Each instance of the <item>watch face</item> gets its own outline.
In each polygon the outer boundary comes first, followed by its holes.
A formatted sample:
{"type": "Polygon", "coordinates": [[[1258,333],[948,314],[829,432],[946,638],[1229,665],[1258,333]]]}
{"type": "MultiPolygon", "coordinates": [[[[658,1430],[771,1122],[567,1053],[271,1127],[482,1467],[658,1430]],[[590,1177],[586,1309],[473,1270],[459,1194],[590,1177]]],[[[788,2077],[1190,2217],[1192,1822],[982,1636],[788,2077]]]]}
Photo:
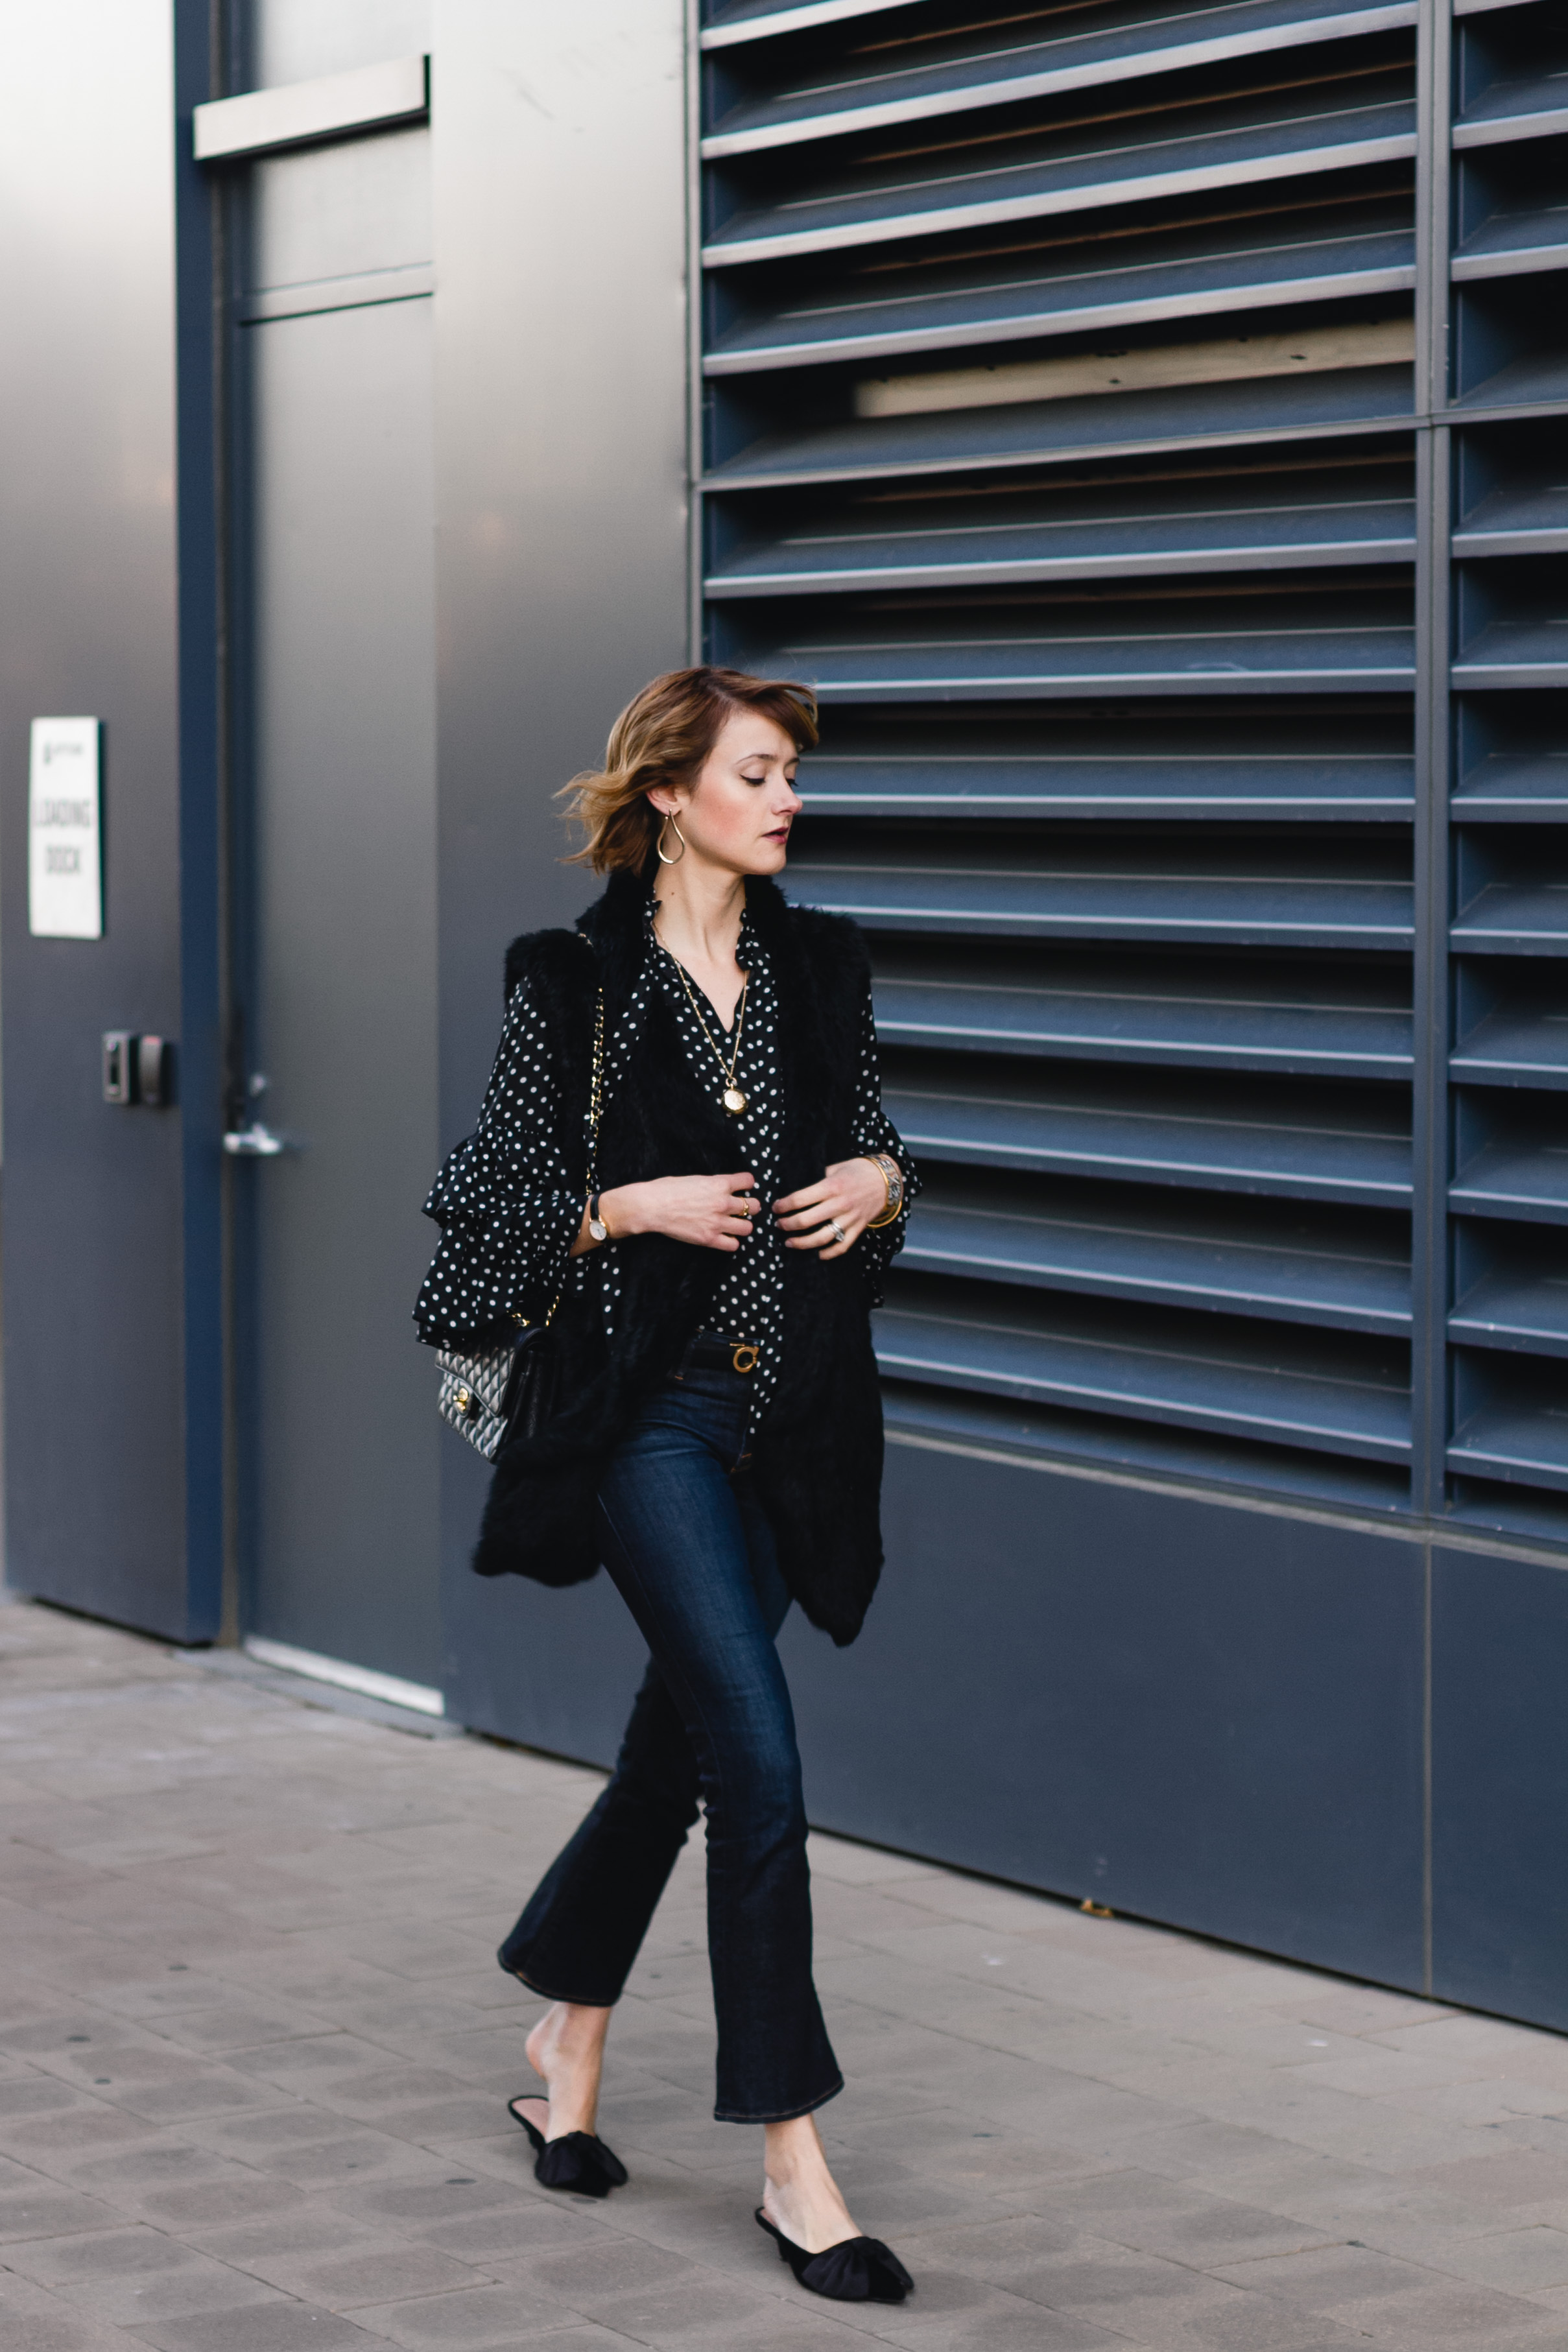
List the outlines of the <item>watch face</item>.
{"type": "Polygon", "coordinates": [[[596,1220],[589,1220],[589,1230],[591,1236],[598,1242],[606,1239],[607,1230],[603,1222],[596,1220]]]}

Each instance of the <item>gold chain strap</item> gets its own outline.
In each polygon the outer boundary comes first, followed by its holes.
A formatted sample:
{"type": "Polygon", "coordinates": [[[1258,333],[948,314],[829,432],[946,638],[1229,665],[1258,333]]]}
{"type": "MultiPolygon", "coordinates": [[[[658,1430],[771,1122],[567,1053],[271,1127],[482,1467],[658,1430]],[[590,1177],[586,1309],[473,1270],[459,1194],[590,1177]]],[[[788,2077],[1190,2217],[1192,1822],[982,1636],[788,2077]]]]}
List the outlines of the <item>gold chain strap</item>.
{"type": "Polygon", "coordinates": [[[590,1141],[588,1160],[589,1193],[597,1191],[597,1145],[602,1106],[602,1090],[605,1052],[605,992],[601,985],[596,1003],[595,1037],[590,1099],[590,1141]]]}
{"type": "MultiPolygon", "coordinates": [[[[596,1002],[594,1048],[590,1091],[588,1172],[590,1194],[597,1189],[597,1147],[602,1108],[602,1095],[605,1055],[605,992],[601,984],[596,1002]]],[[[563,1270],[562,1284],[545,1320],[547,1326],[552,1322],[564,1295],[567,1276],[563,1270]]]]}

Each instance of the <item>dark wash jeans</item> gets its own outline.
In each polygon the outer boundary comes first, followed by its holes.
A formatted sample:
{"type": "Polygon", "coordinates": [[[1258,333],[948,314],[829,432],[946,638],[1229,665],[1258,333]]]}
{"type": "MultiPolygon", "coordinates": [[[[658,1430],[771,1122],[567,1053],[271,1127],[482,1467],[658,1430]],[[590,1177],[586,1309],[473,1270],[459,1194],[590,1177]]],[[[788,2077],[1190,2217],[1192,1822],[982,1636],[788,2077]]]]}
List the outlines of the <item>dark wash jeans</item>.
{"type": "Polygon", "coordinates": [[[750,1383],[729,1369],[691,1368],[666,1383],[615,1454],[598,1491],[602,1557],[652,1653],[611,1780],[535,1891],[499,1955],[501,1964],[546,1998],[608,2007],[616,2001],[687,1832],[705,1805],[710,1957],[718,2023],[717,2119],[752,2123],[784,2120],[814,2110],[843,2087],[811,1979],[812,1925],[801,1777],[792,1706],[774,1638],[789,1606],[767,1521],[736,1464],[744,1442],[750,1383]]]}

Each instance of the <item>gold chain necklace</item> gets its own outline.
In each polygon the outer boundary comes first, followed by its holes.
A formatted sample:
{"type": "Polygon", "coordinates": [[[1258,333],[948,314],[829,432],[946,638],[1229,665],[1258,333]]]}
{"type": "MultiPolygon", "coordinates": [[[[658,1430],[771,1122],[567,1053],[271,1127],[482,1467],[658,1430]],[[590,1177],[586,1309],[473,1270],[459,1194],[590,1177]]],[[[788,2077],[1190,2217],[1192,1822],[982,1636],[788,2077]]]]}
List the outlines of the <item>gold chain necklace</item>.
{"type": "Polygon", "coordinates": [[[747,1097],[735,1082],[750,972],[744,972],[735,1014],[733,1049],[727,1066],[721,1049],[715,1041],[682,965],[658,936],[656,929],[654,934],[657,941],[673,964],[706,1039],[715,1055],[725,1081],[721,1099],[726,1111],[738,1118],[747,1109],[747,1097]]]}

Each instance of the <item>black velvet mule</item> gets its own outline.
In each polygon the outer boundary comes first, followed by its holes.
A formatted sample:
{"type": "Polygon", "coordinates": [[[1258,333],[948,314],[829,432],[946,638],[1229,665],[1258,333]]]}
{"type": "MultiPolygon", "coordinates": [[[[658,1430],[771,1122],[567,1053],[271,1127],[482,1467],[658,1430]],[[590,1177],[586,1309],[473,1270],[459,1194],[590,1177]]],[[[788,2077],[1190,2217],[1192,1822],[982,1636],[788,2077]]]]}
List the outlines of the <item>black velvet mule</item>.
{"type": "Polygon", "coordinates": [[[525,2098],[542,2097],[540,2094],[521,2095],[508,2103],[508,2110],[526,2133],[536,2154],[534,2176],[546,2188],[602,2199],[614,2188],[626,2184],[629,2177],[624,2165],[597,2137],[579,2130],[549,2142],[521,2111],[525,2098]]]}
{"type": "Polygon", "coordinates": [[[755,2221],[777,2243],[780,2258],[788,2263],[798,2284],[829,2299],[900,2304],[915,2284],[900,2262],[882,2242],[862,2235],[844,2241],[814,2255],[787,2239],[757,2208],[755,2221]]]}

